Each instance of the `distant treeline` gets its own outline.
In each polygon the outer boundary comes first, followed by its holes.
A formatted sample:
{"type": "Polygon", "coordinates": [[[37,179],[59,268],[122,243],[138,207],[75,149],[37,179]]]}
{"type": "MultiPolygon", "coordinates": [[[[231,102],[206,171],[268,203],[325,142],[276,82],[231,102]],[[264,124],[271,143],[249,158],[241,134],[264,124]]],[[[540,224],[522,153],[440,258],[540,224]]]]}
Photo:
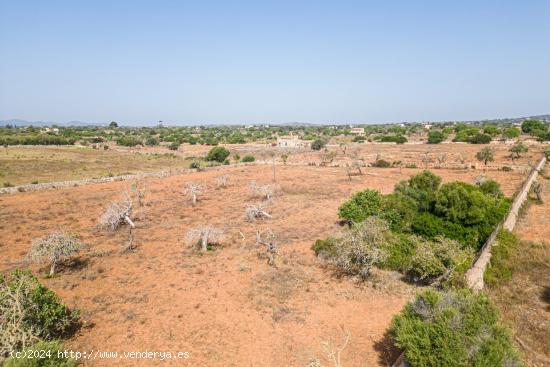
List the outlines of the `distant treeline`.
{"type": "Polygon", "coordinates": [[[0,145],[4,146],[13,145],[72,145],[76,142],[76,138],[68,138],[60,136],[41,134],[37,135],[24,135],[4,136],[0,136],[0,145]]]}

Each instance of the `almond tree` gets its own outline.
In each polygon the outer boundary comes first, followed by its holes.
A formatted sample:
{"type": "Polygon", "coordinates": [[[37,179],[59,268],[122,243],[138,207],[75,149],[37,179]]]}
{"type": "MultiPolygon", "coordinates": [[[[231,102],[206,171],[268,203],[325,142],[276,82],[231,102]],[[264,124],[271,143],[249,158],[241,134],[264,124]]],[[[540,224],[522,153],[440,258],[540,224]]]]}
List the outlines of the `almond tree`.
{"type": "Polygon", "coordinates": [[[226,188],[228,184],[229,176],[230,175],[225,174],[215,178],[216,187],[219,188],[226,188]]]}
{"type": "Polygon", "coordinates": [[[246,218],[250,223],[259,219],[269,218],[273,217],[266,211],[265,206],[267,205],[264,203],[258,203],[256,204],[250,204],[246,206],[245,213],[246,218]]]}
{"type": "Polygon", "coordinates": [[[82,246],[80,242],[75,236],[62,232],[53,232],[43,237],[39,238],[33,240],[31,248],[27,255],[28,259],[34,262],[41,262],[46,259],[50,261],[50,270],[49,274],[52,275],[55,273],[55,269],[60,260],[69,256],[79,251],[82,246]]]}
{"type": "Polygon", "coordinates": [[[198,200],[198,196],[204,191],[205,187],[203,184],[195,182],[187,182],[185,186],[185,192],[191,197],[192,205],[195,206],[198,200]]]}
{"type": "Polygon", "coordinates": [[[267,200],[271,200],[274,194],[275,188],[273,185],[269,184],[263,185],[259,185],[254,181],[250,182],[250,186],[253,196],[262,197],[266,199],[267,200]]]}
{"type": "Polygon", "coordinates": [[[187,243],[192,247],[199,247],[201,252],[206,252],[209,244],[213,244],[218,243],[221,241],[223,234],[223,230],[219,228],[209,225],[202,226],[189,230],[186,235],[187,243]]]}
{"type": "Polygon", "coordinates": [[[129,241],[126,250],[130,251],[134,249],[133,242],[133,230],[135,227],[134,223],[131,218],[132,214],[133,206],[132,200],[127,193],[124,200],[112,202],[106,209],[100,218],[99,222],[99,226],[114,231],[124,224],[129,224],[129,241]]]}
{"type": "Polygon", "coordinates": [[[492,149],[488,147],[486,147],[476,153],[476,158],[480,161],[484,162],[485,166],[487,166],[488,162],[493,162],[494,160],[494,153],[492,149]]]}
{"type": "Polygon", "coordinates": [[[275,234],[269,229],[262,234],[258,231],[256,231],[256,240],[257,244],[266,246],[266,248],[268,259],[268,264],[271,266],[276,266],[276,262],[279,254],[279,251],[275,234]]]}

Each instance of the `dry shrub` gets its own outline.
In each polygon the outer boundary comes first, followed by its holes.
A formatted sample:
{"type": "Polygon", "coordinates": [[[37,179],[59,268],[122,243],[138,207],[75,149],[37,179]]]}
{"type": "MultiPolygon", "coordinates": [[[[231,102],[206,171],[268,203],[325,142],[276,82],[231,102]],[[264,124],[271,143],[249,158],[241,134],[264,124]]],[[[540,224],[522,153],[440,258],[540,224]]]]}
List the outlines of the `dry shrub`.
{"type": "Polygon", "coordinates": [[[28,259],[34,262],[41,262],[46,259],[50,261],[50,275],[54,274],[56,266],[60,260],[73,254],[79,251],[82,245],[76,236],[71,235],[64,232],[53,232],[43,237],[39,238],[33,240],[31,248],[27,255],[28,259]]]}
{"type": "Polygon", "coordinates": [[[260,220],[273,217],[265,210],[266,204],[264,203],[259,203],[255,204],[248,204],[245,210],[245,214],[247,221],[252,222],[259,220],[260,220]]]}
{"type": "Polygon", "coordinates": [[[387,250],[383,247],[387,241],[390,232],[386,222],[376,217],[369,217],[364,222],[352,224],[350,228],[338,242],[335,249],[335,264],[346,273],[359,275],[362,279],[368,277],[373,266],[383,262],[388,256],[387,250]]]}

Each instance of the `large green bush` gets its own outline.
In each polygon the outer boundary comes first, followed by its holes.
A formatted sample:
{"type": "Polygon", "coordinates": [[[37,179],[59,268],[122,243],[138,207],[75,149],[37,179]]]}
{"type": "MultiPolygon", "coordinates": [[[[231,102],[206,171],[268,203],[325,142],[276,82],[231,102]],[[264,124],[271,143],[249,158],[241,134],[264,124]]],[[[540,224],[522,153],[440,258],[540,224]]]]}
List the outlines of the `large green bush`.
{"type": "Polygon", "coordinates": [[[354,222],[358,223],[363,221],[370,216],[378,216],[381,211],[383,197],[381,193],[375,190],[368,189],[354,194],[350,199],[340,206],[339,211],[339,216],[342,220],[354,222]]]}
{"type": "Polygon", "coordinates": [[[209,151],[206,157],[207,162],[208,161],[213,161],[221,163],[223,163],[228,156],[230,155],[230,151],[224,147],[218,146],[216,146],[209,151]]]}
{"type": "Polygon", "coordinates": [[[444,133],[440,131],[430,131],[428,134],[428,143],[431,144],[438,144],[444,141],[446,137],[444,133]]]}
{"type": "Polygon", "coordinates": [[[360,222],[371,216],[376,216],[387,221],[393,232],[409,232],[420,235],[426,239],[433,240],[440,235],[459,241],[464,246],[476,248],[482,245],[497,224],[505,215],[510,203],[508,199],[504,198],[499,185],[494,181],[488,180],[477,186],[461,182],[453,182],[441,185],[441,178],[428,171],[424,171],[396,185],[394,194],[383,195],[377,191],[368,189],[354,194],[350,199],[342,204],[339,209],[339,218],[347,222],[360,222]]]}
{"type": "Polygon", "coordinates": [[[117,145],[123,146],[132,147],[139,145],[143,145],[143,141],[135,137],[129,136],[127,137],[120,137],[120,138],[116,140],[117,145]]]}
{"type": "Polygon", "coordinates": [[[40,341],[33,345],[24,349],[6,360],[3,366],[6,367],[77,367],[77,361],[70,358],[65,358],[63,345],[58,341],[52,341],[48,342],[40,341]]]}
{"type": "Polygon", "coordinates": [[[426,169],[425,171],[412,176],[409,180],[399,182],[396,186],[394,192],[397,194],[413,200],[416,204],[419,211],[429,211],[433,210],[436,198],[436,194],[442,179],[426,169]]]}
{"type": "Polygon", "coordinates": [[[545,130],[547,129],[545,125],[542,121],[534,119],[526,119],[528,120],[524,120],[521,126],[522,131],[525,133],[531,133],[536,130],[545,130]]]}
{"type": "Polygon", "coordinates": [[[320,139],[315,139],[311,144],[311,149],[314,150],[321,150],[324,146],[325,148],[326,143],[325,141],[320,139]]]}
{"type": "Polygon", "coordinates": [[[27,270],[16,270],[6,279],[0,279],[0,309],[4,310],[0,318],[0,333],[7,337],[0,338],[0,342],[8,344],[0,346],[0,350],[16,350],[23,346],[23,342],[29,339],[29,335],[33,338],[49,340],[67,335],[77,325],[79,312],[70,310],[60,302],[59,298],[55,293],[44,286],[27,270]],[[15,330],[14,325],[18,325],[15,330]]]}
{"type": "Polygon", "coordinates": [[[431,367],[435,366],[448,367],[477,366],[481,367],[504,366],[522,366],[521,362],[512,344],[509,332],[500,322],[498,310],[484,293],[475,293],[469,290],[461,290],[454,292],[439,292],[428,290],[418,295],[416,299],[408,304],[403,311],[392,320],[390,331],[395,340],[396,346],[404,350],[407,361],[414,367],[431,367]]]}

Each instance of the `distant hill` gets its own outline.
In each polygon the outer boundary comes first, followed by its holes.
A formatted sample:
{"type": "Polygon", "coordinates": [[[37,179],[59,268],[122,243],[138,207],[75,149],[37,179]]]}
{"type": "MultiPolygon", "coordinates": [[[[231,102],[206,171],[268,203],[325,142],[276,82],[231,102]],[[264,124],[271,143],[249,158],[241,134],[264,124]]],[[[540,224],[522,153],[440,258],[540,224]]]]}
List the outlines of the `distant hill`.
{"type": "MultiPolygon", "coordinates": [[[[63,123],[47,121],[29,121],[21,119],[11,119],[9,120],[0,120],[0,127],[11,125],[20,127],[23,126],[30,126],[43,127],[55,125],[66,127],[106,126],[108,123],[91,123],[80,121],[71,121],[63,123]]],[[[529,118],[534,119],[538,119],[543,121],[550,122],[550,114],[540,115],[522,117],[505,118],[465,121],[455,121],[453,122],[474,123],[492,123],[496,124],[509,123],[517,123],[529,118]]],[[[284,126],[307,127],[321,126],[324,124],[299,122],[289,122],[285,123],[254,123],[255,126],[265,125],[274,126],[284,126]]],[[[223,126],[220,124],[199,124],[170,124],[165,126],[223,126]]],[[[133,127],[138,127],[155,126],[154,124],[140,124],[133,127]]],[[[342,125],[348,123],[336,122],[328,125],[342,125]]],[[[437,123],[442,121],[429,121],[432,123],[437,123]]],[[[379,124],[382,125],[390,125],[389,123],[387,124],[379,124]]],[[[240,125],[242,124],[234,124],[234,126],[240,125]]],[[[413,123],[414,125],[414,122],[409,122],[406,124],[413,123]]],[[[128,125],[119,125],[120,126],[130,126],[128,125]]],[[[357,125],[356,123],[351,125],[357,125]]]]}
{"type": "Polygon", "coordinates": [[[0,120],[0,128],[7,125],[11,125],[19,127],[26,126],[44,127],[53,125],[69,127],[70,126],[78,127],[87,126],[100,126],[104,124],[91,123],[79,121],[71,121],[63,123],[54,122],[48,121],[29,121],[21,119],[11,119],[9,120],[0,120]]]}

